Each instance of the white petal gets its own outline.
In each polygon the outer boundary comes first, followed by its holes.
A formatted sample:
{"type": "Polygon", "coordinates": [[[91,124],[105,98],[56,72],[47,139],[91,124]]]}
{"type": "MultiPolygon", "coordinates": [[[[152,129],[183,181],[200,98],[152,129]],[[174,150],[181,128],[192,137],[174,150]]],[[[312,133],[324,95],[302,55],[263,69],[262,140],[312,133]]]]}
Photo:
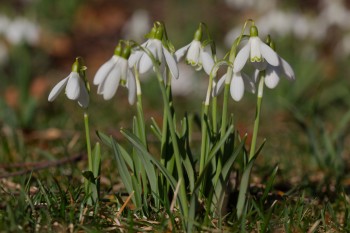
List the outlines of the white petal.
{"type": "Polygon", "coordinates": [[[106,100],[108,100],[112,98],[115,94],[119,85],[120,80],[121,76],[120,71],[119,69],[112,69],[112,70],[108,76],[103,84],[102,91],[101,89],[101,94],[103,94],[103,98],[106,100]]]}
{"type": "Polygon", "coordinates": [[[135,78],[132,72],[130,72],[129,71],[127,80],[128,96],[128,100],[131,105],[135,102],[136,92],[136,83],[135,78]]]}
{"type": "MultiPolygon", "coordinates": [[[[139,63],[139,72],[140,74],[144,74],[148,72],[153,66],[152,60],[151,59],[148,55],[148,54],[144,52],[141,57],[139,63]]],[[[153,55],[154,57],[157,49],[153,46],[151,46],[148,48],[153,55]]]]}
{"type": "Polygon", "coordinates": [[[247,90],[249,92],[254,94],[256,91],[255,83],[254,82],[247,74],[243,73],[241,73],[243,79],[245,90],[247,90]]]}
{"type": "Polygon", "coordinates": [[[279,82],[280,79],[277,73],[275,68],[271,66],[268,66],[266,70],[264,81],[266,86],[271,89],[275,88],[279,82]]]}
{"type": "Polygon", "coordinates": [[[197,66],[200,61],[201,43],[199,41],[193,40],[195,41],[192,41],[191,45],[187,51],[186,60],[189,64],[193,66],[197,66]]]}
{"type": "Polygon", "coordinates": [[[261,46],[259,45],[263,44],[259,37],[253,36],[255,37],[250,37],[249,41],[250,43],[251,50],[250,51],[250,61],[253,62],[261,62],[262,60],[261,50],[260,48],[261,46]]]}
{"type": "Polygon", "coordinates": [[[141,57],[144,53],[145,52],[141,51],[138,50],[134,52],[133,51],[128,60],[129,67],[131,68],[135,65],[137,65],[137,61],[138,63],[141,57]]]}
{"type": "Polygon", "coordinates": [[[272,48],[265,44],[266,43],[261,42],[260,45],[260,50],[262,55],[268,63],[274,66],[278,66],[279,64],[279,58],[277,54],[272,48]]]}
{"type": "Polygon", "coordinates": [[[163,47],[163,53],[168,67],[173,77],[177,79],[179,77],[179,73],[177,64],[174,58],[167,49],[163,47]]]}
{"type": "Polygon", "coordinates": [[[191,43],[179,49],[175,52],[175,58],[178,63],[182,58],[183,58],[191,44],[191,43]]]}
{"type": "Polygon", "coordinates": [[[107,76],[109,72],[110,72],[117,60],[117,56],[114,56],[110,59],[100,67],[98,71],[97,71],[93,81],[94,86],[95,85],[99,85],[107,76]]]}
{"type": "Polygon", "coordinates": [[[213,93],[214,97],[215,96],[219,95],[222,91],[224,87],[225,79],[226,81],[226,75],[228,74],[224,74],[219,80],[215,86],[213,93]]]}
{"type": "Polygon", "coordinates": [[[55,100],[60,93],[64,88],[68,80],[69,76],[67,77],[59,82],[60,83],[57,83],[51,91],[48,97],[48,101],[51,102],[55,100]]]}
{"type": "Polygon", "coordinates": [[[117,62],[119,63],[115,65],[118,66],[120,69],[121,79],[125,80],[126,82],[127,77],[127,73],[129,68],[128,65],[128,61],[124,58],[120,57],[119,61],[117,62]]]}
{"type": "Polygon", "coordinates": [[[241,73],[235,73],[232,78],[230,88],[231,97],[236,101],[240,101],[242,99],[244,92],[244,83],[241,75],[239,74],[241,73]]]}
{"type": "Polygon", "coordinates": [[[155,39],[151,41],[153,46],[155,46],[156,50],[155,48],[155,53],[153,53],[157,61],[158,60],[161,64],[163,61],[163,46],[161,41],[157,39],[155,39]]]}
{"type": "Polygon", "coordinates": [[[281,68],[283,72],[286,76],[288,80],[295,80],[295,76],[294,72],[292,68],[289,64],[289,63],[284,60],[283,58],[279,57],[281,65],[280,67],[279,65],[280,70],[281,68]]]}
{"type": "Polygon", "coordinates": [[[78,103],[81,107],[86,108],[88,107],[89,103],[89,95],[87,91],[84,83],[82,79],[80,79],[80,94],[78,99],[78,103]]]}
{"type": "Polygon", "coordinates": [[[69,99],[73,100],[77,100],[80,94],[80,86],[79,81],[80,77],[78,73],[76,72],[71,72],[71,73],[66,86],[66,94],[69,99]]]}
{"type": "Polygon", "coordinates": [[[210,50],[203,49],[201,53],[201,58],[204,71],[209,75],[210,75],[210,73],[214,65],[214,61],[212,57],[212,55],[210,50]]]}
{"type": "Polygon", "coordinates": [[[248,42],[238,53],[236,57],[234,62],[234,66],[233,71],[236,72],[240,72],[246,63],[248,59],[250,52],[250,41],[248,41],[248,42]]]}
{"type": "Polygon", "coordinates": [[[255,80],[253,80],[256,84],[258,81],[260,71],[256,69],[255,70],[253,75],[253,79],[255,80]]]}

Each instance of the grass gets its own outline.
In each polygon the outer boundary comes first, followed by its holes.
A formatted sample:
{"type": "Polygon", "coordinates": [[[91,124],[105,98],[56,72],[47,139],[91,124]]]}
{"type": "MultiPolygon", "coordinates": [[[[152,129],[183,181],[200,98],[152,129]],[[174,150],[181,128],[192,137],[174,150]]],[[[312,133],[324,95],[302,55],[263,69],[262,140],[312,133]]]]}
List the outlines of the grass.
{"type": "MultiPolygon", "coordinates": [[[[102,149],[101,200],[96,206],[88,206],[81,174],[87,163],[84,141],[83,126],[79,123],[83,113],[76,110],[76,103],[66,102],[62,97],[53,106],[46,102],[46,92],[38,99],[28,91],[32,84],[32,78],[47,72],[51,75],[56,72],[51,63],[59,59],[27,46],[19,46],[10,51],[11,58],[1,71],[5,81],[0,87],[4,94],[11,86],[19,93],[18,104],[12,105],[3,93],[0,98],[0,232],[120,232],[159,232],[184,231],[180,211],[176,209],[170,213],[171,200],[163,205],[168,208],[160,209],[153,208],[146,219],[133,204],[123,184],[111,149],[102,149]],[[18,69],[18,63],[25,65],[18,69]]],[[[263,103],[261,134],[269,138],[252,171],[252,181],[248,193],[246,214],[239,219],[235,216],[238,193],[234,187],[235,177],[242,174],[231,173],[232,189],[226,199],[226,214],[210,220],[210,227],[204,227],[193,221],[197,229],[206,232],[350,232],[350,207],[349,200],[350,190],[349,161],[348,157],[350,93],[347,88],[350,84],[345,78],[348,73],[348,59],[335,63],[311,60],[301,56],[302,51],[295,50],[287,55],[296,72],[298,81],[291,87],[289,83],[281,83],[275,93],[268,91],[263,103]],[[335,70],[335,73],[327,73],[327,69],[335,70]]],[[[106,103],[96,98],[95,108],[89,109],[94,113],[90,116],[92,140],[97,141],[96,129],[110,133],[126,148],[130,147],[118,128],[131,128],[130,118],[136,114],[136,110],[129,110],[125,91],[117,101],[106,103]]],[[[75,1],[68,5],[57,5],[59,16],[51,16],[48,1],[39,1],[34,7],[40,8],[41,18],[51,18],[46,26],[61,33],[74,31],[70,21],[80,1],[75,1]],[[64,21],[56,20],[62,17],[64,21]]],[[[252,106],[253,98],[249,96],[242,102],[228,105],[241,124],[237,126],[241,134],[252,131],[246,124],[254,119],[254,110],[244,106],[252,106]]],[[[150,82],[144,100],[144,108],[147,128],[152,118],[161,126],[160,113],[153,106],[161,103],[153,93],[158,85],[150,82]]],[[[174,99],[175,108],[181,108],[179,118],[186,112],[197,114],[201,110],[193,108],[196,99],[174,99]]],[[[288,51],[289,47],[295,48],[299,43],[287,38],[281,41],[281,51],[288,51]]],[[[150,133],[147,137],[153,144],[149,149],[156,152],[159,144],[150,133]]],[[[194,143],[201,137],[193,134],[194,143]]]]}

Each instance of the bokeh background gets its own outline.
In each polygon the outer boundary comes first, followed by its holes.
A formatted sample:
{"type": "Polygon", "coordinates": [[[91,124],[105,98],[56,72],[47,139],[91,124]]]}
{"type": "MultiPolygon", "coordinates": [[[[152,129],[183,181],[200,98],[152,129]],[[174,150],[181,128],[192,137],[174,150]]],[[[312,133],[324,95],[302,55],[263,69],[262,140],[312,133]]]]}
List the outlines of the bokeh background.
{"type": "MultiPolygon", "coordinates": [[[[278,53],[295,69],[296,80],[293,84],[282,78],[277,89],[265,91],[259,140],[268,139],[257,168],[269,170],[276,162],[280,164],[281,176],[285,183],[301,183],[305,177],[318,180],[327,177],[342,177],[342,182],[347,182],[349,150],[350,68],[350,1],[340,0],[298,0],[294,1],[226,0],[169,0],[163,1],[147,0],[1,0],[0,5],[0,107],[1,151],[0,162],[32,161],[58,157],[68,152],[73,153],[83,150],[82,135],[82,111],[75,102],[67,100],[62,93],[54,103],[47,103],[48,93],[57,82],[68,75],[75,57],[82,56],[88,68],[88,78],[91,82],[96,71],[111,55],[119,39],[132,39],[140,43],[144,41],[143,35],[147,33],[153,21],[159,20],[165,23],[169,37],[177,49],[190,42],[199,22],[206,22],[216,44],[219,60],[225,55],[247,19],[254,19],[263,39],[269,33],[275,41],[278,53]]],[[[114,98],[107,102],[96,94],[92,94],[90,107],[92,130],[103,130],[118,136],[118,128],[131,126],[131,117],[135,110],[127,104],[126,90],[120,89],[114,98]]],[[[184,64],[180,64],[181,82],[175,84],[175,107],[181,117],[185,112],[199,113],[208,79],[203,71],[195,73],[184,64]]],[[[234,114],[237,127],[242,134],[252,130],[255,108],[255,98],[247,92],[244,99],[238,103],[230,102],[230,111],[234,114]]],[[[160,120],[162,112],[157,85],[151,77],[143,82],[145,117],[149,121],[150,117],[160,120]]],[[[92,86],[92,93],[96,92],[96,88],[92,86]]]]}

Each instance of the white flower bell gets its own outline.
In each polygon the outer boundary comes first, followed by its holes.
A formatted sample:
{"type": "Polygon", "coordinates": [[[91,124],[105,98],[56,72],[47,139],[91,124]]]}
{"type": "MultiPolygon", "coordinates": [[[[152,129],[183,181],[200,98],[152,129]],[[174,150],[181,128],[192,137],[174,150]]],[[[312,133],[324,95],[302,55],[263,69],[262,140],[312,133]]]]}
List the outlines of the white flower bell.
{"type": "MultiPolygon", "coordinates": [[[[156,23],[152,29],[148,36],[149,38],[145,43],[141,45],[143,47],[149,50],[152,55],[160,64],[162,66],[167,65],[169,69],[171,74],[174,78],[178,78],[179,74],[177,64],[173,56],[168,49],[163,46],[162,41],[164,29],[163,30],[163,25],[156,23]]],[[[152,60],[146,52],[139,50],[131,54],[129,61],[129,67],[136,65],[140,74],[144,74],[151,70],[153,66],[152,60]]]]}
{"type": "Polygon", "coordinates": [[[81,73],[84,73],[86,67],[81,65],[83,64],[82,63],[81,58],[76,58],[76,60],[73,65],[72,67],[72,71],[67,77],[56,84],[50,93],[48,97],[48,101],[50,102],[54,101],[63,89],[65,88],[65,93],[68,99],[75,100],[77,100],[79,105],[84,108],[87,108],[89,104],[89,95],[85,84],[84,77],[81,77],[81,73]]]}
{"type": "Polygon", "coordinates": [[[250,37],[247,44],[239,51],[235,59],[234,64],[234,69],[233,67],[234,72],[240,72],[246,63],[249,57],[254,67],[259,70],[264,70],[267,64],[274,66],[279,66],[279,59],[277,53],[271,48],[263,42],[261,40],[258,36],[258,31],[257,27],[253,25],[250,29],[250,37]]]}
{"type": "Polygon", "coordinates": [[[135,100],[136,89],[136,85],[135,78],[133,74],[131,69],[129,68],[128,59],[130,55],[130,47],[128,44],[123,50],[120,42],[115,50],[114,54],[111,59],[110,59],[100,67],[95,76],[93,83],[98,86],[97,94],[103,95],[103,99],[107,100],[111,99],[115,94],[118,88],[120,83],[128,88],[129,93],[128,100],[130,104],[133,104],[135,100]]]}
{"type": "Polygon", "coordinates": [[[189,44],[179,49],[175,54],[176,61],[179,62],[186,54],[186,62],[190,65],[198,68],[197,69],[197,70],[201,70],[203,66],[204,71],[209,75],[214,65],[214,61],[212,57],[212,52],[210,48],[210,46],[205,46],[204,48],[201,42],[202,38],[202,29],[201,24],[195,33],[193,41],[189,44]]]}
{"type": "MultiPolygon", "coordinates": [[[[244,73],[240,72],[233,72],[232,76],[230,80],[230,92],[231,96],[234,100],[238,102],[239,101],[243,98],[244,92],[245,90],[252,93],[255,93],[255,84],[249,76],[244,73]]],[[[215,86],[214,93],[216,97],[222,90],[224,86],[224,84],[227,79],[227,74],[224,74],[215,86]]]]}

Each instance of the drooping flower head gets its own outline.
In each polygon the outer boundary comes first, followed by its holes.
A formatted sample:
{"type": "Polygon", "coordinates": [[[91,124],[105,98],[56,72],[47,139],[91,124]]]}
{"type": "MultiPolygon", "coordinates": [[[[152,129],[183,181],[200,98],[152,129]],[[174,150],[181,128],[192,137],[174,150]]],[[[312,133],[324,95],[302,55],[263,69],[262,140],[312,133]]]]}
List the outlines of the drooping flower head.
{"type": "MultiPolygon", "coordinates": [[[[271,89],[275,88],[278,84],[280,79],[280,77],[284,76],[287,80],[293,81],[295,80],[295,76],[294,72],[292,68],[288,63],[288,62],[278,55],[278,60],[279,62],[277,66],[274,66],[270,64],[267,64],[266,66],[264,78],[264,82],[267,87],[271,89]]],[[[268,36],[266,42],[266,44],[270,46],[274,51],[275,49],[275,45],[270,36],[268,36]]],[[[259,74],[259,70],[256,70],[254,74],[255,81],[257,81],[259,74]]]]}
{"type": "Polygon", "coordinates": [[[89,93],[88,95],[89,86],[85,76],[86,65],[85,67],[81,58],[78,56],[72,66],[72,71],[67,77],[56,84],[50,93],[48,97],[48,101],[50,102],[54,101],[63,89],[65,88],[65,93],[68,99],[77,100],[79,105],[84,108],[87,108],[89,104],[89,93]]]}
{"type": "MultiPolygon", "coordinates": [[[[160,65],[162,68],[166,65],[169,69],[172,76],[178,79],[179,73],[177,64],[173,56],[169,50],[169,47],[172,47],[167,40],[166,36],[165,29],[163,24],[159,22],[155,22],[153,27],[149,34],[146,35],[147,41],[141,45],[145,49],[147,49],[154,58],[160,65]]],[[[143,50],[137,50],[129,57],[129,64],[132,68],[135,64],[140,74],[144,74],[151,70],[153,66],[153,62],[149,55],[143,50]]]]}
{"type": "Polygon", "coordinates": [[[197,70],[201,70],[203,66],[204,71],[209,75],[214,65],[214,60],[212,56],[212,51],[211,46],[207,43],[205,43],[201,40],[203,40],[202,26],[203,24],[201,23],[195,33],[192,42],[176,51],[175,55],[176,59],[179,62],[184,56],[186,61],[190,66],[196,67],[197,70]]]}
{"type": "Polygon", "coordinates": [[[98,86],[97,94],[103,95],[103,99],[107,100],[111,99],[115,94],[120,84],[128,88],[129,93],[128,98],[130,104],[133,104],[135,100],[136,87],[135,78],[129,66],[128,60],[131,53],[131,47],[129,43],[123,43],[125,44],[124,48],[122,42],[119,42],[115,49],[114,54],[108,61],[101,66],[95,75],[93,83],[98,86]]]}
{"type": "Polygon", "coordinates": [[[246,63],[248,58],[255,68],[259,70],[264,70],[267,64],[274,66],[279,66],[279,61],[278,56],[275,51],[263,42],[261,40],[258,36],[258,28],[253,24],[250,28],[250,35],[249,39],[247,43],[238,53],[235,59],[234,64],[234,72],[240,72],[246,63]]]}

